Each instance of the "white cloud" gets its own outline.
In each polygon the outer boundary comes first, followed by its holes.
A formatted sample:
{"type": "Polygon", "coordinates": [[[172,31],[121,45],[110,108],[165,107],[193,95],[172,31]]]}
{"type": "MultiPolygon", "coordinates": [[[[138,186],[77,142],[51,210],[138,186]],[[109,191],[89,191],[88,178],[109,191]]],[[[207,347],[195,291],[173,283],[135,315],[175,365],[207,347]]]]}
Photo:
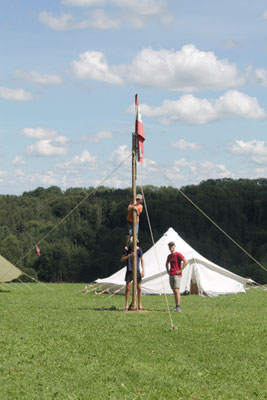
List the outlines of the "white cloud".
{"type": "MultiPolygon", "coordinates": [[[[107,179],[103,184],[113,187],[131,187],[132,171],[131,169],[132,165],[131,149],[126,144],[118,147],[111,155],[109,159],[111,166],[107,169],[103,171],[102,176],[103,179],[111,173],[115,169],[113,168],[123,163],[120,169],[107,179]]],[[[143,164],[137,162],[137,171],[139,184],[151,184],[151,180],[155,184],[161,185],[165,183],[162,180],[162,175],[159,173],[162,172],[162,168],[157,167],[157,163],[153,160],[145,156],[143,164]]],[[[103,180],[98,179],[94,184],[99,185],[103,180]]]]}
{"type": "Polygon", "coordinates": [[[248,156],[250,156],[252,161],[258,164],[265,163],[267,163],[267,142],[255,140],[250,141],[246,142],[241,140],[235,140],[235,141],[231,143],[228,147],[228,151],[229,151],[234,154],[248,156]]]}
{"type": "Polygon", "coordinates": [[[58,17],[54,17],[53,14],[45,11],[44,11],[40,13],[39,18],[39,22],[45,25],[54,30],[62,31],[66,30],[70,30],[73,29],[73,23],[74,19],[72,15],[70,14],[62,14],[58,17]]]}
{"type": "Polygon", "coordinates": [[[53,130],[51,130],[40,128],[24,128],[20,133],[20,134],[28,137],[34,139],[48,139],[53,138],[57,136],[57,132],[53,130]]]}
{"type": "Polygon", "coordinates": [[[147,23],[149,19],[157,17],[161,23],[166,25],[171,23],[174,19],[168,10],[166,1],[162,0],[135,0],[134,2],[131,0],[110,0],[110,3],[116,5],[120,10],[122,15],[122,19],[127,20],[136,28],[142,28],[147,23]]]}
{"type": "Polygon", "coordinates": [[[12,164],[15,165],[24,165],[26,164],[23,158],[24,157],[18,156],[17,156],[12,160],[12,164]]]}
{"type": "MultiPolygon", "coordinates": [[[[167,25],[173,21],[173,17],[168,9],[166,0],[93,0],[61,0],[62,4],[69,6],[86,7],[91,7],[95,6],[99,7],[104,6],[115,7],[119,13],[118,19],[113,21],[107,16],[104,18],[112,22],[109,27],[106,23],[105,25],[105,29],[110,28],[114,28],[113,24],[115,23],[117,28],[119,23],[129,23],[136,28],[142,28],[150,20],[155,18],[160,21],[160,23],[167,25]]],[[[88,27],[95,27],[92,25],[88,24],[88,27]]],[[[100,11],[104,10],[97,10],[100,11]]]]}
{"type": "Polygon", "coordinates": [[[175,181],[177,172],[179,172],[181,178],[187,181],[191,181],[193,183],[198,183],[204,180],[211,179],[220,179],[228,177],[233,177],[233,173],[227,169],[224,164],[216,164],[212,162],[208,161],[199,162],[197,161],[189,161],[185,158],[181,158],[183,159],[176,160],[173,165],[169,170],[168,176],[175,181]]]}
{"type": "Polygon", "coordinates": [[[41,139],[34,144],[27,147],[26,151],[28,155],[32,156],[53,157],[59,156],[63,156],[67,154],[67,148],[64,146],[58,146],[54,144],[53,139],[41,139]]]}
{"type": "Polygon", "coordinates": [[[205,52],[198,50],[193,44],[184,46],[180,51],[162,49],[157,51],[147,47],[137,54],[134,60],[129,64],[110,66],[102,52],[88,51],[80,55],[80,60],[72,62],[71,66],[74,76],[83,79],[91,79],[113,84],[120,84],[124,82],[129,82],[140,86],[157,88],[168,90],[187,92],[202,90],[216,90],[236,87],[244,84],[244,79],[234,64],[230,64],[227,60],[220,60],[215,56],[213,52],[205,52]]]}
{"type": "Polygon", "coordinates": [[[98,29],[102,30],[113,29],[118,29],[119,27],[119,21],[116,19],[109,18],[109,16],[102,10],[94,10],[91,14],[92,16],[91,20],[87,21],[87,23],[85,27],[98,29]]]}
{"type": "Polygon", "coordinates": [[[236,67],[235,64],[231,64],[226,60],[219,60],[213,52],[206,52],[198,50],[193,43],[182,47],[181,51],[168,50],[164,49],[160,50],[154,50],[150,48],[145,48],[136,56],[131,65],[120,66],[121,76],[124,76],[129,81],[142,86],[149,86],[157,88],[190,92],[200,90],[215,90],[234,87],[242,85],[244,81],[236,67]]]}
{"type": "Polygon", "coordinates": [[[107,2],[107,0],[61,0],[61,3],[65,5],[72,6],[85,7],[98,6],[102,6],[106,4],[107,2]]]}
{"type": "Polygon", "coordinates": [[[211,179],[222,179],[228,177],[234,178],[234,174],[223,164],[219,163],[214,163],[207,160],[202,162],[196,161],[183,157],[183,158],[176,160],[171,164],[167,166],[163,165],[157,165],[157,163],[151,160],[148,160],[149,162],[147,166],[142,166],[139,170],[138,178],[142,180],[142,184],[150,184],[152,181],[161,186],[170,183],[174,186],[178,186],[192,184],[190,183],[196,184],[204,180],[211,179]]]}
{"type": "Polygon", "coordinates": [[[63,81],[60,77],[56,75],[40,74],[40,73],[36,71],[24,72],[17,69],[15,73],[17,77],[24,80],[35,84],[44,86],[57,85],[61,84],[63,81]]]}
{"type": "Polygon", "coordinates": [[[39,18],[39,22],[45,25],[54,30],[60,31],[77,30],[91,28],[104,30],[109,29],[117,29],[119,25],[118,21],[110,18],[103,10],[94,10],[91,14],[91,19],[78,22],[75,22],[73,15],[69,14],[64,14],[64,13],[57,17],[55,17],[52,13],[44,11],[40,13],[39,18]]]}
{"type": "Polygon", "coordinates": [[[83,137],[83,141],[93,142],[94,143],[98,143],[103,140],[110,139],[112,139],[113,136],[111,131],[107,130],[103,130],[105,131],[100,131],[96,133],[95,134],[88,137],[83,137]]]}
{"type": "Polygon", "coordinates": [[[267,89],[267,70],[265,69],[258,69],[256,70],[255,70],[254,74],[256,82],[264,87],[266,87],[267,89]]]}
{"type": "Polygon", "coordinates": [[[127,144],[119,146],[119,147],[111,154],[110,161],[116,165],[117,165],[122,162],[131,154],[131,150],[129,148],[127,144]]]}
{"type": "Polygon", "coordinates": [[[71,68],[73,73],[75,77],[82,79],[90,79],[97,80],[112,84],[121,84],[122,80],[113,69],[113,68],[108,66],[104,54],[100,52],[88,51],[80,55],[79,61],[73,61],[71,64],[71,68]]]}
{"type": "Polygon", "coordinates": [[[74,172],[74,170],[76,171],[82,168],[93,169],[97,168],[96,167],[96,161],[95,157],[90,154],[88,150],[84,150],[81,155],[77,155],[75,156],[69,161],[55,165],[55,168],[59,169],[63,169],[69,172],[70,171],[74,172]]]}
{"type": "Polygon", "coordinates": [[[59,181],[59,180],[55,175],[53,171],[47,171],[49,172],[45,174],[41,173],[38,173],[34,176],[34,180],[40,182],[40,184],[47,186],[52,185],[58,185],[59,181]]]}
{"type": "Polygon", "coordinates": [[[22,89],[12,89],[5,87],[0,87],[0,98],[2,98],[8,100],[18,101],[25,102],[32,101],[33,99],[33,95],[29,92],[26,91],[22,89]]]}
{"type": "Polygon", "coordinates": [[[67,145],[69,141],[67,137],[60,135],[55,131],[41,128],[24,128],[20,133],[20,135],[27,136],[28,138],[38,140],[35,144],[28,146],[26,150],[26,153],[31,156],[40,156],[47,157],[62,156],[66,155],[68,150],[67,145]]]}
{"type": "Polygon", "coordinates": [[[188,142],[183,139],[178,140],[180,141],[175,142],[171,142],[170,145],[172,147],[181,150],[197,150],[201,148],[201,146],[200,145],[196,143],[192,143],[188,142]]]}
{"type": "Polygon", "coordinates": [[[262,119],[266,117],[264,110],[260,108],[256,97],[251,97],[245,94],[235,90],[232,90],[227,92],[217,100],[215,108],[219,115],[228,117],[239,117],[253,119],[262,119]]]}
{"type": "MultiPolygon", "coordinates": [[[[232,118],[246,118],[259,120],[266,117],[266,113],[259,105],[257,99],[235,90],[225,92],[225,94],[214,101],[203,99],[199,99],[192,95],[183,95],[177,101],[164,100],[161,106],[156,107],[152,107],[146,104],[141,105],[142,114],[145,116],[154,117],[161,117],[160,122],[163,124],[180,123],[178,122],[193,124],[203,124],[212,122],[218,120],[232,118]]],[[[131,108],[126,111],[131,112],[131,108]]]]}

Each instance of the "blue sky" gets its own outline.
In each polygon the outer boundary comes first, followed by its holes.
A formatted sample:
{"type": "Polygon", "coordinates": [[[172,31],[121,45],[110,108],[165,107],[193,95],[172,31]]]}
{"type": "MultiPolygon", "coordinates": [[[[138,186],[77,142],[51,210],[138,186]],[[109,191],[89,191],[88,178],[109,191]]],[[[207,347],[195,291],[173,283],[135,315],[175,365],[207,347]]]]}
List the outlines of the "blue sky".
{"type": "MultiPolygon", "coordinates": [[[[138,184],[186,186],[212,178],[250,178],[267,177],[267,2],[262,0],[242,0],[218,2],[213,0],[194,1],[189,0],[61,0],[10,0],[1,6],[0,25],[0,194],[19,194],[37,187],[56,185],[62,188],[98,186],[128,155],[131,147],[131,134],[135,125],[134,96],[138,93],[146,138],[144,164],[138,166],[138,184]]],[[[130,159],[104,183],[107,187],[123,188],[131,186],[131,163],[130,159]]]]}

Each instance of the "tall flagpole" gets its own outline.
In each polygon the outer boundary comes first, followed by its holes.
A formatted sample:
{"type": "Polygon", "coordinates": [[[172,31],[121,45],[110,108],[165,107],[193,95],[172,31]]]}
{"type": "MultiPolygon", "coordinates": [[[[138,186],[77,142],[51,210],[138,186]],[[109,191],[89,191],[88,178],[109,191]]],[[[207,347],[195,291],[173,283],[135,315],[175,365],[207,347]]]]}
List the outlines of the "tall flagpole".
{"type": "MultiPolygon", "coordinates": [[[[137,310],[136,302],[137,284],[137,243],[136,220],[137,214],[134,209],[133,212],[133,233],[132,231],[133,237],[133,241],[132,250],[134,255],[132,259],[133,271],[132,270],[133,276],[132,300],[131,309],[135,311],[137,310]]],[[[133,133],[132,138],[132,202],[134,206],[136,203],[136,188],[137,168],[136,156],[137,148],[137,137],[136,133],[133,133]]]]}
{"type": "MultiPolygon", "coordinates": [[[[143,125],[141,117],[140,109],[138,101],[138,96],[136,93],[135,97],[136,117],[135,132],[132,136],[132,196],[132,201],[133,207],[136,203],[136,190],[137,168],[137,151],[138,153],[138,161],[143,163],[143,157],[144,147],[143,143],[145,139],[143,125]]],[[[133,256],[132,260],[133,270],[133,281],[132,300],[131,309],[137,310],[136,302],[137,286],[137,211],[133,208],[133,242],[132,246],[133,256]]]]}

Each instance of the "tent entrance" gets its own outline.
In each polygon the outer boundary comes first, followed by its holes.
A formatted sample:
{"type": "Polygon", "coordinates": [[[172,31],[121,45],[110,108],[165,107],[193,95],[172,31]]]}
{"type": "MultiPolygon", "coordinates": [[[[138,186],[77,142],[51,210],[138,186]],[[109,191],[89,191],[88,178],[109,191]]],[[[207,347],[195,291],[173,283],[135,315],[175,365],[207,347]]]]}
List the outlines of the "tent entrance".
{"type": "Polygon", "coordinates": [[[193,295],[191,294],[198,295],[199,293],[198,285],[197,283],[197,279],[194,266],[192,266],[191,282],[190,287],[190,294],[193,295]]]}
{"type": "Polygon", "coordinates": [[[191,295],[194,294],[198,295],[198,288],[197,283],[194,283],[191,281],[190,293],[191,295]]]}

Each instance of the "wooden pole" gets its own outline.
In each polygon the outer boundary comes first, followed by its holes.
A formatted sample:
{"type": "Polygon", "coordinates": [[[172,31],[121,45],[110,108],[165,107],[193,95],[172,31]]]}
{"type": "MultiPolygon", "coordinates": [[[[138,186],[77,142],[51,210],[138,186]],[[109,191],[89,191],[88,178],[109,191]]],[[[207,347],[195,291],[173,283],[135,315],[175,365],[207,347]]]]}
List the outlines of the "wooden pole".
{"type": "MultiPolygon", "coordinates": [[[[136,302],[137,284],[137,243],[136,220],[137,214],[134,210],[133,213],[133,241],[132,250],[134,254],[134,257],[132,258],[133,264],[133,279],[132,298],[132,302],[131,309],[133,310],[137,310],[136,302]]],[[[133,134],[132,143],[132,201],[134,205],[136,202],[136,173],[137,169],[136,160],[137,142],[137,138],[136,134],[133,134]]]]}

